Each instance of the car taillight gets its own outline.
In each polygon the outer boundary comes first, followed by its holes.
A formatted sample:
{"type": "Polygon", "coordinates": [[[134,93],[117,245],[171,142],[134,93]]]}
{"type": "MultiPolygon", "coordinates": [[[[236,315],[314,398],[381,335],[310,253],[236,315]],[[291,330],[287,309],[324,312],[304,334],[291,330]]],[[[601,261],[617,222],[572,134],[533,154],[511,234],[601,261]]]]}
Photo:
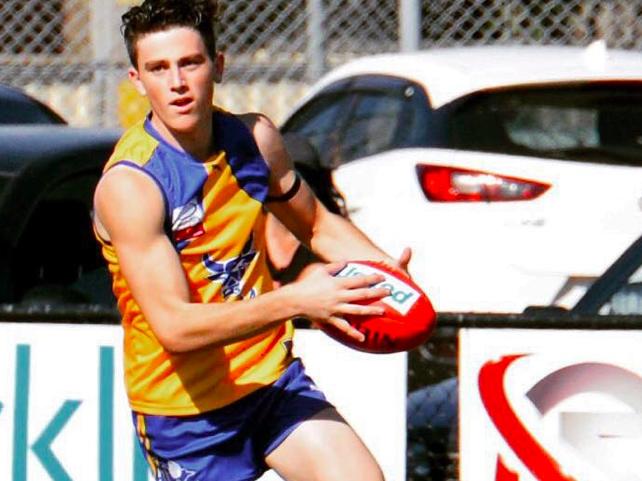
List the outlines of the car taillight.
{"type": "Polygon", "coordinates": [[[420,185],[427,199],[436,202],[484,202],[529,200],[538,197],[548,189],[551,185],[535,181],[499,175],[481,171],[435,165],[417,164],[416,169],[420,185]]]}

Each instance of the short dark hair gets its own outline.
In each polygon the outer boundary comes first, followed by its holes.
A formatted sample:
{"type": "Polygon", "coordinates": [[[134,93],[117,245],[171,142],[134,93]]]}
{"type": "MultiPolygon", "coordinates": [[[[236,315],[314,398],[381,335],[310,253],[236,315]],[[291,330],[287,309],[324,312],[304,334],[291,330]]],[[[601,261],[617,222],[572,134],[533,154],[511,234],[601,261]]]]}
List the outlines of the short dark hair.
{"type": "Polygon", "coordinates": [[[136,43],[140,37],[150,33],[166,30],[173,27],[187,27],[195,29],[201,34],[209,56],[214,60],[216,53],[216,36],[215,32],[217,16],[217,0],[144,0],[141,5],[132,7],[123,15],[121,29],[129,58],[133,66],[137,69],[137,60],[136,43]]]}

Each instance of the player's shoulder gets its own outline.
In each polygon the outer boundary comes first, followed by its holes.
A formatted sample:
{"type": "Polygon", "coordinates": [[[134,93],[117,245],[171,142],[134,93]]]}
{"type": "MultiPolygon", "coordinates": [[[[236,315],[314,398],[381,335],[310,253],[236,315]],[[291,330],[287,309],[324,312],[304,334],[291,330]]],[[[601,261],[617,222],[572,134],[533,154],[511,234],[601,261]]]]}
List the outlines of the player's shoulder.
{"type": "Polygon", "coordinates": [[[244,113],[236,114],[237,118],[247,125],[251,129],[258,127],[259,128],[274,129],[278,130],[273,121],[266,115],[262,113],[258,112],[246,112],[244,113]]]}
{"type": "Polygon", "coordinates": [[[149,161],[158,145],[158,141],[145,130],[145,120],[143,119],[126,129],[117,143],[110,157],[105,165],[97,186],[97,190],[126,190],[149,182],[149,176],[142,174],[143,166],[149,161]]]}
{"type": "Polygon", "coordinates": [[[149,134],[145,128],[143,120],[128,128],[121,136],[104,168],[105,172],[109,171],[112,167],[122,162],[127,162],[141,166],[148,162],[159,145],[159,141],[149,134]]]}
{"type": "MultiPolygon", "coordinates": [[[[224,115],[232,115],[235,120],[227,120],[230,122],[236,122],[243,126],[243,130],[250,134],[256,146],[266,162],[270,165],[286,157],[282,154],[285,150],[283,139],[278,129],[269,117],[261,113],[252,112],[234,114],[224,113],[224,115]]],[[[246,141],[245,135],[234,137],[239,140],[246,141]]]]}
{"type": "Polygon", "coordinates": [[[249,112],[247,113],[238,114],[239,120],[243,122],[248,129],[252,134],[256,142],[259,147],[268,144],[281,141],[281,137],[278,129],[272,120],[264,114],[255,112],[249,112]]]}
{"type": "Polygon", "coordinates": [[[95,192],[97,197],[105,197],[117,202],[133,202],[135,205],[141,198],[152,197],[156,197],[156,192],[158,189],[154,181],[140,169],[133,168],[126,164],[117,164],[102,174],[97,184],[95,192]]]}
{"type": "Polygon", "coordinates": [[[268,116],[261,113],[255,112],[232,113],[215,105],[214,112],[215,124],[214,129],[220,132],[221,136],[242,141],[247,140],[245,135],[249,134],[260,148],[264,145],[280,138],[278,129],[268,116]]]}
{"type": "Polygon", "coordinates": [[[102,174],[99,180],[94,193],[94,214],[97,226],[108,226],[109,236],[103,236],[108,240],[114,232],[120,232],[124,229],[136,230],[138,225],[142,228],[146,225],[161,225],[165,217],[165,201],[160,191],[152,179],[141,171],[125,165],[117,165],[102,174]]]}

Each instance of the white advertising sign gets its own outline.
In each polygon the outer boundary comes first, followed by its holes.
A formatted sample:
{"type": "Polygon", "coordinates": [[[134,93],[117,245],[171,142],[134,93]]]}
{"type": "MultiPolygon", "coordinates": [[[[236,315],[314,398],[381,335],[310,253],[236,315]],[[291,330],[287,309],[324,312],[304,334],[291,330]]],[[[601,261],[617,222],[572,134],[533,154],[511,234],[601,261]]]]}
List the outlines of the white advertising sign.
{"type": "Polygon", "coordinates": [[[462,329],[460,333],[460,481],[642,481],[642,331],[588,331],[508,329],[462,329]]]}
{"type": "MultiPolygon", "coordinates": [[[[0,479],[16,481],[148,481],[151,477],[136,442],[122,382],[121,353],[121,327],[115,326],[35,324],[30,323],[0,323],[0,475],[0,479]]],[[[299,331],[295,339],[295,346],[312,376],[362,437],[381,464],[387,480],[405,480],[405,432],[406,354],[381,355],[365,354],[342,346],[319,331],[299,331]]],[[[267,472],[262,481],[281,479],[271,472],[267,472]]]]}

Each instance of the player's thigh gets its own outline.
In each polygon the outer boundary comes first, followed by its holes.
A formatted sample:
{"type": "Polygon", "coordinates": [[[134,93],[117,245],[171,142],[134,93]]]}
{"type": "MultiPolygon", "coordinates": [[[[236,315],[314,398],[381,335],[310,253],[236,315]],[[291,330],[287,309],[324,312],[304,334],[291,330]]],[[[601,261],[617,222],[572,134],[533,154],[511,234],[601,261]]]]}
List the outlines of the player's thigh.
{"type": "Polygon", "coordinates": [[[384,479],[380,467],[366,446],[354,431],[333,408],[327,408],[311,418],[303,422],[275,449],[266,458],[266,463],[288,481],[380,481],[384,479]]]}

